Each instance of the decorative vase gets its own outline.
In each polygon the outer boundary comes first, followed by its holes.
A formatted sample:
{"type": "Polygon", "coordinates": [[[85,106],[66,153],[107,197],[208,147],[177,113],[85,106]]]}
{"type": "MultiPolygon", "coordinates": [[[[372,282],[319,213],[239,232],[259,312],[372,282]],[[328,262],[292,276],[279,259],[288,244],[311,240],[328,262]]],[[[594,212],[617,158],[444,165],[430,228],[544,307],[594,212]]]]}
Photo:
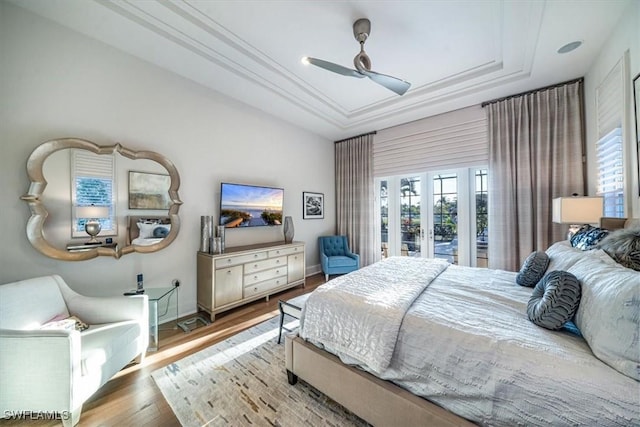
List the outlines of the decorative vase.
{"type": "Polygon", "coordinates": [[[294,236],[294,226],[293,221],[291,216],[286,216],[284,220],[284,233],[285,243],[292,243],[294,236]]]}
{"type": "Polygon", "coordinates": [[[210,249],[210,239],[212,236],[212,216],[201,216],[201,234],[200,251],[202,252],[209,253],[210,249]]]}
{"type": "Polygon", "coordinates": [[[223,253],[225,249],[225,226],[220,225],[222,226],[216,226],[216,237],[220,239],[217,243],[217,249],[218,253],[223,253]]]}

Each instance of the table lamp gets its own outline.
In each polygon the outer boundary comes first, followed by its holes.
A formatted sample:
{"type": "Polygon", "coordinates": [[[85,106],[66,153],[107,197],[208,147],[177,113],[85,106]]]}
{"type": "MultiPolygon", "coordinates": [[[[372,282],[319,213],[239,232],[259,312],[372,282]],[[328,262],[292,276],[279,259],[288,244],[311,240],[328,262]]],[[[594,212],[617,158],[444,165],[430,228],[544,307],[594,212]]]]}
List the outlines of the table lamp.
{"type": "Polygon", "coordinates": [[[85,244],[101,244],[102,242],[97,240],[96,236],[100,233],[101,227],[99,219],[109,217],[109,206],[102,206],[90,205],[88,206],[77,206],[75,211],[77,219],[88,219],[85,223],[85,232],[92,238],[85,244]]]}
{"type": "Polygon", "coordinates": [[[603,214],[603,207],[604,205],[603,198],[598,196],[587,196],[581,197],[575,195],[571,197],[560,197],[552,200],[552,222],[562,224],[569,224],[568,240],[580,229],[581,225],[598,223],[603,214]]]}

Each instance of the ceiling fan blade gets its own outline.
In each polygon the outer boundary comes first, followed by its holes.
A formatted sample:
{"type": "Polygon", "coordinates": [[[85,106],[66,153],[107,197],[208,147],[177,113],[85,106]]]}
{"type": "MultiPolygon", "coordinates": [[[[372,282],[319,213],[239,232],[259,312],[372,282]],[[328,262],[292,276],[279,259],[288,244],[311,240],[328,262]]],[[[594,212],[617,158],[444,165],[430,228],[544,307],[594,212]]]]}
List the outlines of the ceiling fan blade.
{"type": "Polygon", "coordinates": [[[359,78],[364,78],[365,76],[357,71],[334,63],[310,57],[306,57],[305,60],[308,63],[341,75],[354,77],[359,78]]]}
{"type": "Polygon", "coordinates": [[[386,75],[372,71],[364,70],[361,72],[372,80],[377,83],[394,92],[399,95],[403,95],[410,87],[412,85],[408,82],[398,78],[391,76],[386,75]]]}

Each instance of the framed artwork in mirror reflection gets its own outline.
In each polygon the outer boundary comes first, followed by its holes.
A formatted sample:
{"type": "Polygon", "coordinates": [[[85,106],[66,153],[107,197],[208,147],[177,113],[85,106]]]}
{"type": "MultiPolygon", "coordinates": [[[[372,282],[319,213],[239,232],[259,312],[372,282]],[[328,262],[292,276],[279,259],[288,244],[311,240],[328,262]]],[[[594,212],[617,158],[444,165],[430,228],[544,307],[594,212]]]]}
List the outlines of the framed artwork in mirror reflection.
{"type": "Polygon", "coordinates": [[[324,193],[307,192],[303,192],[303,219],[324,219],[324,193]]]}
{"type": "Polygon", "coordinates": [[[171,202],[169,196],[169,190],[171,179],[169,175],[153,173],[133,171],[129,171],[129,209],[165,210],[169,209],[171,202]]]}

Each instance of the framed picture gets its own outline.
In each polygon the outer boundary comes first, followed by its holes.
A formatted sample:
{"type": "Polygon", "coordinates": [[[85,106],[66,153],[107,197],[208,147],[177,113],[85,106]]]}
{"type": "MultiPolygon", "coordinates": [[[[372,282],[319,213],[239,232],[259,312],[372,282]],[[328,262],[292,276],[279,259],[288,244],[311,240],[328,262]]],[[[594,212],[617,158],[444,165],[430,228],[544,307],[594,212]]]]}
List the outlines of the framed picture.
{"type": "Polygon", "coordinates": [[[634,99],[634,107],[635,125],[635,129],[638,163],[638,176],[640,180],[640,73],[633,79],[634,99]]]}
{"type": "Polygon", "coordinates": [[[324,219],[324,193],[303,192],[303,219],[324,219]]]}
{"type": "Polygon", "coordinates": [[[129,209],[165,210],[169,209],[171,202],[169,198],[169,190],[171,179],[169,175],[143,172],[129,171],[129,209]]]}

